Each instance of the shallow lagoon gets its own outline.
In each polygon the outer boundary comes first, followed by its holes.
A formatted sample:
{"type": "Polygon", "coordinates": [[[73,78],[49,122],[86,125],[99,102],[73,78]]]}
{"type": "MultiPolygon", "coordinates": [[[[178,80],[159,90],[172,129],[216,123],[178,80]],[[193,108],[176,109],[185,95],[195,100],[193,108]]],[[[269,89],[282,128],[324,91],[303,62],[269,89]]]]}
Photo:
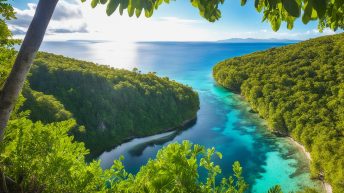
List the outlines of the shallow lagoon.
{"type": "Polygon", "coordinates": [[[200,95],[201,106],[196,123],[190,128],[181,132],[171,132],[134,140],[121,145],[109,152],[105,152],[99,157],[103,168],[109,168],[113,161],[121,155],[125,156],[124,164],[128,171],[135,173],[150,158],[154,158],[159,149],[171,142],[187,140],[209,147],[214,147],[223,154],[223,160],[215,160],[220,165],[225,176],[231,175],[231,166],[234,161],[240,161],[244,169],[245,177],[249,184],[252,192],[257,193],[266,192],[269,187],[280,184],[285,192],[298,191],[303,184],[320,189],[320,182],[310,180],[307,159],[287,138],[278,138],[268,132],[263,120],[254,113],[250,113],[248,104],[239,96],[217,86],[212,77],[212,67],[218,62],[227,58],[238,56],[273,47],[287,45],[283,43],[240,43],[234,44],[198,42],[188,43],[182,42],[130,43],[107,42],[68,41],[66,42],[44,42],[41,50],[108,65],[118,68],[132,69],[136,67],[143,72],[155,72],[161,76],[168,76],[169,78],[193,87],[200,95]]]}

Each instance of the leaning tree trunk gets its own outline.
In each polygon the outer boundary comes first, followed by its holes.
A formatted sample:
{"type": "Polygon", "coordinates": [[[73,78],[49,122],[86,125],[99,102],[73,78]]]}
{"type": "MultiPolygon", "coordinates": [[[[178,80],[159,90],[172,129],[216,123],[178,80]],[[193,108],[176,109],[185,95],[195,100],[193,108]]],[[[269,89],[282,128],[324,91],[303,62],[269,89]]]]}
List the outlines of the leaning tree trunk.
{"type": "Polygon", "coordinates": [[[19,51],[13,67],[9,75],[1,92],[0,99],[0,143],[3,139],[4,131],[18,96],[22,89],[24,82],[32,64],[38,50],[44,37],[46,30],[55,8],[58,0],[40,0],[36,9],[36,11],[32,21],[29,27],[24,40],[19,51]]]}

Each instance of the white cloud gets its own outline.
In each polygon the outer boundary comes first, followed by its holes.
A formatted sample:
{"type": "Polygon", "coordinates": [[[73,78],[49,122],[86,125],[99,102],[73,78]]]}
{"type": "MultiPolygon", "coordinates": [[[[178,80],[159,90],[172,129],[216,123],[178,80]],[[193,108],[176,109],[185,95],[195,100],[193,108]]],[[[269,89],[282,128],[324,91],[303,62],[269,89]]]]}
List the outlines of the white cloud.
{"type": "MultiPolygon", "coordinates": [[[[87,25],[83,18],[83,13],[82,13],[80,5],[72,3],[65,1],[61,1],[57,6],[50,22],[47,32],[47,34],[66,33],[84,33],[88,32],[87,25]]],[[[9,27],[15,35],[21,35],[25,34],[28,28],[36,10],[37,4],[32,3],[28,3],[26,9],[22,9],[14,8],[15,10],[17,19],[9,21],[9,27]]]]}
{"type": "Polygon", "coordinates": [[[83,16],[81,8],[78,4],[72,3],[70,3],[66,1],[61,1],[57,6],[52,17],[52,20],[58,21],[76,19],[82,19],[83,16]]]}
{"type": "Polygon", "coordinates": [[[328,28],[327,28],[325,29],[324,29],[322,33],[326,35],[332,35],[336,33],[332,30],[328,28]]]}
{"type": "Polygon", "coordinates": [[[9,28],[12,29],[14,34],[19,33],[25,33],[34,15],[35,10],[37,5],[32,3],[28,3],[28,8],[24,10],[22,10],[15,8],[14,9],[16,13],[16,15],[18,19],[12,20],[9,21],[9,28]]]}

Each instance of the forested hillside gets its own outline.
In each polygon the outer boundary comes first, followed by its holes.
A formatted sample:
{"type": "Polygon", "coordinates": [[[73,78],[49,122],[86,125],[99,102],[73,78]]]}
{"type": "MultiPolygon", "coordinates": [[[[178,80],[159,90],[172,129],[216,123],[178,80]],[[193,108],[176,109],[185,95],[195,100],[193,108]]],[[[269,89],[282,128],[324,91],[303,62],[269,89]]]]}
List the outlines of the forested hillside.
{"type": "Polygon", "coordinates": [[[49,123],[65,120],[72,118],[76,119],[78,126],[72,132],[77,140],[85,142],[86,147],[90,149],[92,154],[96,155],[130,138],[149,135],[176,128],[195,118],[199,105],[198,95],[191,88],[165,78],[160,78],[153,73],[143,74],[136,70],[131,71],[115,69],[108,67],[46,53],[39,53],[35,61],[28,79],[30,86],[25,88],[23,93],[26,99],[22,109],[31,111],[30,116],[31,120],[49,123]]]}
{"type": "Polygon", "coordinates": [[[323,178],[332,185],[336,193],[344,193],[344,33],[337,35],[322,37],[295,44],[238,57],[223,61],[216,65],[213,70],[213,74],[217,83],[231,90],[242,94],[247,100],[255,111],[266,120],[270,128],[280,134],[289,135],[303,144],[312,155],[311,170],[314,177],[323,178]]]}
{"type": "MultiPolygon", "coordinates": [[[[204,193],[234,191],[242,193],[249,187],[242,177],[242,168],[238,162],[233,163],[233,170],[234,176],[222,179],[221,183],[216,183],[215,179],[222,169],[212,161],[214,157],[221,158],[221,154],[213,149],[206,149],[202,146],[185,141],[181,144],[173,143],[161,149],[158,153],[156,158],[149,161],[136,175],[128,173],[121,162],[122,158],[115,160],[113,166],[107,170],[102,170],[99,161],[85,162],[85,157],[89,152],[82,143],[75,141],[70,132],[76,129],[81,130],[85,129],[72,118],[77,117],[67,110],[63,104],[53,96],[32,90],[27,82],[23,92],[26,97],[20,96],[7,127],[3,141],[0,145],[0,167],[1,179],[0,192],[46,193],[65,192],[97,192],[101,193],[114,192],[196,192],[204,193]],[[208,177],[204,183],[201,179],[197,169],[201,167],[208,177]],[[32,107],[30,116],[21,109],[32,107]],[[26,106],[22,108],[24,100],[26,106]],[[36,122],[29,119],[40,120],[36,122]]],[[[183,118],[193,118],[198,108],[198,96],[189,88],[168,80],[159,78],[152,74],[146,75],[141,75],[136,72],[120,71],[113,70],[106,67],[98,67],[93,64],[82,62],[43,53],[39,58],[43,64],[47,56],[51,62],[55,58],[60,58],[59,62],[66,61],[71,70],[65,69],[66,73],[80,73],[78,79],[83,75],[89,75],[100,82],[95,89],[105,85],[106,81],[116,86],[114,79],[108,78],[118,73],[120,80],[128,80],[127,86],[135,87],[138,91],[151,91],[143,100],[147,100],[153,97],[153,88],[141,88],[141,86],[157,86],[166,88],[172,97],[176,97],[175,104],[184,101],[185,108],[194,108],[195,113],[181,112],[177,119],[182,116],[191,116],[183,118]],[[138,79],[146,81],[138,86],[138,79]],[[99,70],[99,77],[92,70],[99,70]],[[187,100],[195,100],[189,102],[196,107],[191,107],[187,100]]],[[[13,63],[16,52],[0,47],[0,89],[2,87],[13,63]]],[[[44,64],[35,66],[34,71],[43,67],[48,68],[52,73],[59,70],[61,77],[63,71],[58,64],[50,66],[44,64]]],[[[164,93],[158,94],[162,99],[155,99],[162,103],[172,99],[164,93]]],[[[134,92],[127,89],[128,93],[122,93],[125,97],[134,92]]],[[[166,111],[165,118],[167,113],[175,113],[176,110],[166,111]]],[[[147,116],[154,112],[146,112],[147,116]]],[[[120,89],[115,92],[124,92],[120,89]]],[[[69,81],[77,81],[76,78],[69,81]]]]}

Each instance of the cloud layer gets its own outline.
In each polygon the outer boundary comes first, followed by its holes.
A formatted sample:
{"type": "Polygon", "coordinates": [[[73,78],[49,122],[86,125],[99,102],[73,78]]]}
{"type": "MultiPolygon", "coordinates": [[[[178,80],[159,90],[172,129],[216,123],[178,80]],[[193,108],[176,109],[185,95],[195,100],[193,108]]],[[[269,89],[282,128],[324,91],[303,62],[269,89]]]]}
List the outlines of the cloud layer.
{"type": "MultiPolygon", "coordinates": [[[[78,4],[72,3],[74,2],[61,1],[57,6],[55,10],[47,30],[47,34],[53,34],[64,33],[62,34],[69,33],[88,33],[88,28],[87,24],[84,20],[83,14],[81,8],[78,4]]],[[[9,26],[12,31],[14,35],[21,35],[25,34],[28,28],[36,10],[37,4],[32,3],[28,3],[26,9],[21,9],[15,8],[16,14],[17,19],[9,21],[9,26]]]]}

